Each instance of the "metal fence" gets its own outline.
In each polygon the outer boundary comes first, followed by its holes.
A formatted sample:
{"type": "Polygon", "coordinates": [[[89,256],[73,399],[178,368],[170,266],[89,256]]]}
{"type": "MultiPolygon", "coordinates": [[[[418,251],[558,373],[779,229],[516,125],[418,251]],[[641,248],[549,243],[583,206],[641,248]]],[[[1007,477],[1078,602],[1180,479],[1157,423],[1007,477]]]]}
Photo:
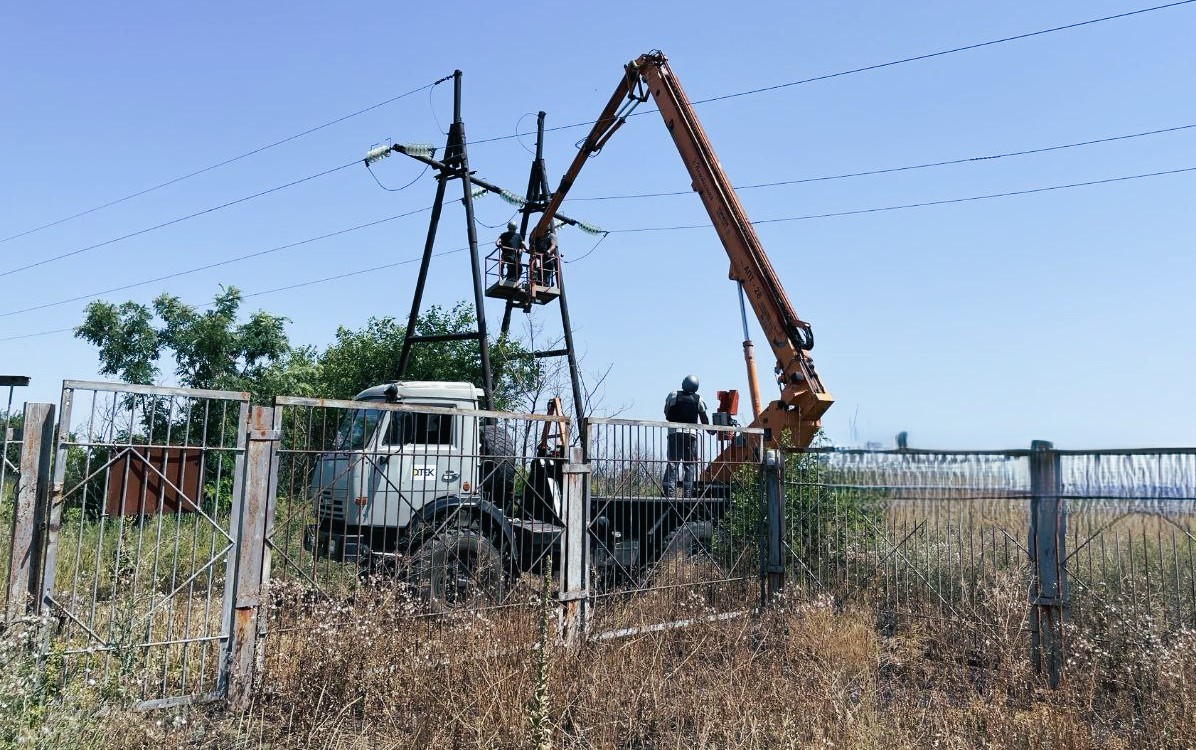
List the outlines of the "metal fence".
{"type": "Polygon", "coordinates": [[[1196,622],[1196,450],[1057,451],[1048,443],[1037,443],[1029,450],[990,452],[881,451],[815,451],[787,457],[783,481],[786,572],[792,595],[842,606],[856,603],[874,608],[881,623],[894,628],[902,617],[929,617],[960,622],[961,633],[982,632],[1014,617],[1028,632],[1029,657],[1057,682],[1069,640],[1114,642],[1127,634],[1162,636],[1196,622]]]}
{"type": "Polygon", "coordinates": [[[143,707],[225,697],[244,703],[254,680],[297,665],[295,653],[320,654],[360,638],[381,638],[422,663],[530,646],[550,615],[566,638],[608,639],[793,604],[872,608],[880,628],[895,631],[913,620],[945,623],[962,637],[981,637],[995,627],[1025,631],[1026,655],[1056,683],[1069,650],[1136,637],[1161,637],[1196,624],[1196,449],[1068,452],[1038,441],[1028,450],[978,452],[817,450],[784,455],[761,450],[761,430],[592,418],[578,431],[568,418],[455,408],[470,395],[415,404],[387,402],[278,398],[273,407],[250,406],[247,394],[67,381],[56,430],[53,404],[28,404],[20,460],[22,486],[12,511],[8,618],[30,609],[50,618],[46,674],[73,685],[132,685],[143,707]],[[453,643],[455,654],[428,654],[432,642],[453,643]]]}
{"type": "Polygon", "coordinates": [[[598,637],[646,626],[663,626],[753,610],[760,601],[761,460],[759,448],[763,430],[733,427],[694,427],[653,421],[593,418],[586,421],[587,459],[589,470],[587,520],[591,574],[589,630],[598,637]]]}
{"type": "MultiPolygon", "coordinates": [[[[452,626],[453,614],[503,611],[502,625],[510,629],[512,618],[522,618],[527,635],[533,633],[535,610],[547,585],[554,600],[564,587],[566,562],[562,554],[566,510],[561,501],[570,425],[568,418],[452,408],[449,400],[431,395],[421,404],[280,397],[274,402],[273,423],[277,439],[276,487],[267,538],[271,557],[268,574],[276,601],[262,625],[264,668],[305,638],[317,619],[324,628],[351,628],[357,613],[347,602],[371,601],[392,611],[395,617],[425,619],[425,627],[452,626]]],[[[474,618],[470,626],[481,632],[493,620],[474,618]]]]}
{"type": "Polygon", "coordinates": [[[176,701],[221,696],[227,685],[228,647],[233,599],[234,554],[241,508],[248,394],[69,381],[63,387],[40,595],[41,611],[56,620],[51,650],[55,679],[104,686],[116,680],[135,683],[136,697],[145,706],[167,705],[176,701]]]}

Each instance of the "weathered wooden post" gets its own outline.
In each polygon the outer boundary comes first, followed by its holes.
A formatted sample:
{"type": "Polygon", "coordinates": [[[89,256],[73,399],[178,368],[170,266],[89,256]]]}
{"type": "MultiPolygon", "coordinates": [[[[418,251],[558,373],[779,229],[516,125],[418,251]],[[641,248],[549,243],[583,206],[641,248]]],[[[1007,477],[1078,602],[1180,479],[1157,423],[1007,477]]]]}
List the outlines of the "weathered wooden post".
{"type": "Polygon", "coordinates": [[[1062,480],[1059,455],[1049,441],[1032,441],[1029,459],[1031,491],[1028,548],[1032,579],[1029,594],[1030,608],[1031,660],[1036,672],[1046,674],[1050,687],[1057,687],[1061,677],[1064,655],[1063,630],[1068,602],[1068,588],[1066,567],[1066,507],[1062,497],[1062,480]]]}
{"type": "Polygon", "coordinates": [[[248,705],[254,683],[261,608],[267,603],[268,573],[267,529],[270,525],[268,515],[273,509],[273,497],[277,482],[276,459],[280,434],[273,424],[274,408],[253,406],[249,413],[242,497],[234,497],[235,568],[227,574],[236,576],[228,653],[228,703],[235,709],[243,709],[248,705]],[[237,518],[237,504],[241,512],[237,518]]]}
{"type": "Polygon", "coordinates": [[[6,621],[11,621],[39,609],[45,534],[45,528],[52,461],[55,406],[48,403],[27,403],[24,410],[23,429],[11,540],[7,587],[6,621]]]}

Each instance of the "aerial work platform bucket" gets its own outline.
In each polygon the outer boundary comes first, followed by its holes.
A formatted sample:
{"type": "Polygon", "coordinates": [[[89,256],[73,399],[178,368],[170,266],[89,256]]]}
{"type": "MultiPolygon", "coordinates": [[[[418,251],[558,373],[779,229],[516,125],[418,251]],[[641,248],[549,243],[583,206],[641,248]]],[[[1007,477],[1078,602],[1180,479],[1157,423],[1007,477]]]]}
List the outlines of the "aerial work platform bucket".
{"type": "Polygon", "coordinates": [[[532,304],[543,305],[559,298],[560,290],[556,283],[555,262],[546,263],[545,253],[519,253],[519,263],[513,264],[502,259],[502,248],[498,248],[487,256],[487,288],[485,293],[487,297],[512,301],[517,306],[529,309],[532,304]]]}

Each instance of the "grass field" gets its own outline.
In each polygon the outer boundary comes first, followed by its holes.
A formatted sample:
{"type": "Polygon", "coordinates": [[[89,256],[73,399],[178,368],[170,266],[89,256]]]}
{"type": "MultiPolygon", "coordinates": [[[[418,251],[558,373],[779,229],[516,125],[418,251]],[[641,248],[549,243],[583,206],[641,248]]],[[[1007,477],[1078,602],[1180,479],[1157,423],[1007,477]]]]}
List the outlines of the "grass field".
{"type": "MultiPolygon", "coordinates": [[[[69,689],[38,697],[32,661],[8,671],[0,684],[0,747],[403,748],[886,748],[1190,748],[1196,741],[1196,638],[1191,629],[1161,633],[1147,622],[1136,623],[1143,635],[1112,652],[1078,643],[1061,689],[1048,691],[1026,664],[1023,602],[1020,596],[993,597],[993,627],[964,632],[954,623],[927,619],[905,623],[894,636],[880,636],[872,611],[788,605],[767,614],[567,648],[535,634],[542,609],[535,605],[497,612],[432,619],[414,616],[404,602],[381,591],[346,612],[344,604],[289,604],[291,628],[272,637],[270,669],[251,709],[234,715],[203,707],[140,713],[122,710],[119,685],[105,692],[69,689]]],[[[5,635],[6,656],[19,652],[20,628],[5,635]]]]}
{"type": "MultiPolygon", "coordinates": [[[[0,747],[387,748],[885,748],[1196,748],[1196,633],[1192,627],[1192,521],[1147,514],[1077,515],[1069,530],[1075,580],[1063,684],[1052,692],[1029,666],[1023,505],[950,502],[951,512],[905,501],[891,506],[880,529],[842,523],[841,508],[829,523],[859,534],[822,535],[807,561],[823,583],[800,586],[796,570],[788,598],[768,613],[568,646],[538,632],[557,626],[534,577],[519,582],[512,607],[430,618],[398,588],[359,587],[351,566],[326,562],[308,569],[300,542],[307,504],[281,502],[276,524],[277,547],[300,564],[289,569],[276,557],[265,672],[250,710],[232,715],[211,706],[135,712],[137,700],[213,686],[216,645],[138,649],[137,644],[202,627],[210,635],[221,606],[224,538],[211,523],[189,514],[97,523],[68,515],[63,527],[56,588],[118,647],[98,648],[68,623],[42,660],[35,653],[42,627],[63,628],[64,622],[18,621],[0,636],[0,747]],[[313,597],[298,568],[316,575],[332,597],[313,597]],[[822,586],[852,592],[833,597],[822,586]]],[[[604,630],[719,614],[732,599],[750,605],[756,594],[751,577],[725,582],[711,599],[710,568],[686,564],[651,579],[658,590],[596,602],[595,625],[604,630]]],[[[8,506],[1,513],[0,558],[7,558],[8,506]]]]}

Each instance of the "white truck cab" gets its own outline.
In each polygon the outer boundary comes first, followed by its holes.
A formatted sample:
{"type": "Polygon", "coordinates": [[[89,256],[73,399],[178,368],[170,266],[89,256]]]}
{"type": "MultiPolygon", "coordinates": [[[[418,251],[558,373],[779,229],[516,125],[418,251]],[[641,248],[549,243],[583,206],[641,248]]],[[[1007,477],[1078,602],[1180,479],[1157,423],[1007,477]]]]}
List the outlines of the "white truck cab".
{"type": "Polygon", "coordinates": [[[466,496],[478,492],[480,476],[480,426],[477,417],[467,413],[476,409],[482,392],[470,383],[407,381],[374,386],[356,395],[354,401],[425,407],[415,411],[363,407],[344,412],[329,451],[321,455],[310,480],[314,510],[319,523],[306,534],[308,549],[343,559],[357,558],[360,545],[378,529],[393,535],[409,526],[413,518],[424,508],[443,498],[466,496]]]}

